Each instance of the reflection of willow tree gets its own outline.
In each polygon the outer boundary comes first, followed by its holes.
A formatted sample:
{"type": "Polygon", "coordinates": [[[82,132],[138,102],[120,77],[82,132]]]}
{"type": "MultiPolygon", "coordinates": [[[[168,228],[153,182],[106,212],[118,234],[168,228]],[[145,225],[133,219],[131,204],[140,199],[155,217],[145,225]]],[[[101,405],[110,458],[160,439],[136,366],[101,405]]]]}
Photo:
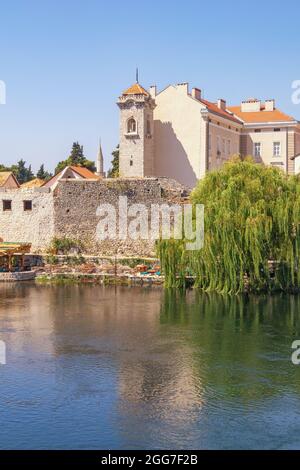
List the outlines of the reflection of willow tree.
{"type": "Polygon", "coordinates": [[[207,291],[214,291],[226,293],[232,292],[236,293],[244,290],[246,276],[249,290],[254,291],[292,290],[300,288],[300,177],[287,176],[277,168],[255,164],[251,161],[238,161],[234,160],[224,165],[220,170],[208,173],[193,191],[191,198],[193,204],[205,204],[205,227],[204,248],[196,251],[186,251],[183,241],[165,241],[160,243],[160,256],[168,287],[177,287],[184,284],[186,273],[196,276],[196,285],[207,291]],[[270,260],[277,263],[275,272],[270,272],[270,260]]]}
{"type": "Polygon", "coordinates": [[[198,291],[189,292],[185,295],[174,290],[166,290],[164,301],[161,308],[161,323],[180,331],[184,344],[188,344],[193,352],[193,370],[205,388],[219,389],[224,398],[237,398],[242,400],[258,399],[262,396],[272,396],[285,386],[289,388],[293,386],[300,390],[300,369],[291,364],[291,344],[294,339],[299,338],[300,330],[300,298],[296,296],[288,296],[281,294],[274,296],[226,296],[198,291]]]}

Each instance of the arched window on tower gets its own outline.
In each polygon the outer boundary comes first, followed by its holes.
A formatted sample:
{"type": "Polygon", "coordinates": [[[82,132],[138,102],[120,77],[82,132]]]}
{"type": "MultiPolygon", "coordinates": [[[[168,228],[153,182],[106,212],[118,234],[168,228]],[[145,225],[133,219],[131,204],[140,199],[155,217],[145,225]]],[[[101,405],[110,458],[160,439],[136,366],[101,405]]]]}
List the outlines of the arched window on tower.
{"type": "Polygon", "coordinates": [[[134,118],[130,118],[127,123],[127,133],[130,134],[135,134],[137,131],[137,127],[136,120],[134,118]]]}

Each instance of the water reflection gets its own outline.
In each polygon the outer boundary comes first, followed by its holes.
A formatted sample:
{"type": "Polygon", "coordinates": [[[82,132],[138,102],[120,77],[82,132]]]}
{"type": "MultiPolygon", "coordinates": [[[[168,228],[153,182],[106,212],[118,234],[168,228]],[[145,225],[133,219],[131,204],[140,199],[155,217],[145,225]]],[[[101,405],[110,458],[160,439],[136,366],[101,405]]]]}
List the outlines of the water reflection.
{"type": "Polygon", "coordinates": [[[0,337],[8,344],[8,365],[0,368],[0,416],[1,420],[0,441],[2,448],[285,448],[300,447],[297,439],[300,414],[300,369],[292,365],[290,360],[292,340],[300,338],[300,297],[294,296],[229,297],[192,291],[184,293],[154,289],[90,286],[37,286],[29,284],[15,285],[0,285],[0,337]]]}

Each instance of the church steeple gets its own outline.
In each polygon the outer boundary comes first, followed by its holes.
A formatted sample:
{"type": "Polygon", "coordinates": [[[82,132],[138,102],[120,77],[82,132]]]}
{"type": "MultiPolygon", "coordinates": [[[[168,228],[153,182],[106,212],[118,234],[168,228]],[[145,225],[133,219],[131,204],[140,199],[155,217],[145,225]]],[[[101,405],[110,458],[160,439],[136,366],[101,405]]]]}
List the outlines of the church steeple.
{"type": "Polygon", "coordinates": [[[102,148],[101,143],[101,139],[99,139],[99,145],[97,157],[97,161],[96,168],[97,168],[96,173],[98,176],[105,177],[104,168],[104,162],[102,148]]]}

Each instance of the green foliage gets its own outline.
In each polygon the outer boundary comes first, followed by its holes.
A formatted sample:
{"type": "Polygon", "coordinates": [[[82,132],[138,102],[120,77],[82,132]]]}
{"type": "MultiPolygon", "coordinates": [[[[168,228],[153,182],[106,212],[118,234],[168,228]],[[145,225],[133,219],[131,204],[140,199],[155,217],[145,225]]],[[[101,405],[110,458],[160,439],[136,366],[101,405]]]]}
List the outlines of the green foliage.
{"type": "Polygon", "coordinates": [[[65,254],[63,255],[69,254],[72,250],[76,251],[80,253],[83,249],[83,244],[78,240],[73,239],[65,237],[61,238],[59,238],[55,237],[54,239],[53,237],[51,244],[49,248],[49,252],[56,255],[59,254],[65,254]]]}
{"type": "Polygon", "coordinates": [[[119,177],[119,144],[114,151],[112,153],[113,158],[111,162],[111,167],[109,171],[107,176],[110,178],[115,178],[119,177]]]}
{"type": "Polygon", "coordinates": [[[300,289],[300,179],[296,176],[287,176],[279,169],[256,164],[248,159],[241,161],[236,159],[227,163],[219,170],[208,173],[198,184],[190,197],[193,204],[205,204],[205,228],[204,247],[198,251],[186,251],[183,241],[163,241],[158,244],[159,252],[168,287],[184,286],[186,274],[191,274],[195,276],[197,286],[207,291],[235,293],[247,290],[256,292],[267,291],[292,291],[300,289]]]}
{"type": "MultiPolygon", "coordinates": [[[[31,166],[26,167],[26,163],[22,158],[18,163],[11,166],[6,166],[2,164],[0,164],[0,171],[12,171],[20,184],[22,184],[32,180],[35,178],[34,174],[33,174],[31,166]]],[[[40,165],[42,166],[40,168],[36,175],[36,177],[42,179],[46,180],[50,178],[52,175],[46,171],[44,169],[44,165],[40,165]]]]}
{"type": "Polygon", "coordinates": [[[94,172],[96,171],[95,163],[92,161],[86,159],[84,155],[83,148],[78,142],[74,142],[72,146],[71,152],[69,156],[66,160],[59,162],[55,170],[55,174],[56,174],[63,170],[65,167],[70,166],[79,166],[87,168],[91,171],[94,172]]]}
{"type": "Polygon", "coordinates": [[[44,169],[44,164],[42,164],[36,175],[36,177],[42,180],[46,180],[50,179],[52,175],[44,169]]]}
{"type": "Polygon", "coordinates": [[[26,167],[26,162],[22,159],[15,165],[10,166],[12,167],[5,167],[1,164],[1,171],[12,171],[20,184],[21,184],[25,183],[34,179],[34,175],[32,171],[31,166],[26,167]]]}
{"type": "Polygon", "coordinates": [[[47,256],[46,259],[47,264],[52,265],[57,265],[59,263],[59,259],[55,256],[53,255],[49,255],[51,256],[47,256]]]}

